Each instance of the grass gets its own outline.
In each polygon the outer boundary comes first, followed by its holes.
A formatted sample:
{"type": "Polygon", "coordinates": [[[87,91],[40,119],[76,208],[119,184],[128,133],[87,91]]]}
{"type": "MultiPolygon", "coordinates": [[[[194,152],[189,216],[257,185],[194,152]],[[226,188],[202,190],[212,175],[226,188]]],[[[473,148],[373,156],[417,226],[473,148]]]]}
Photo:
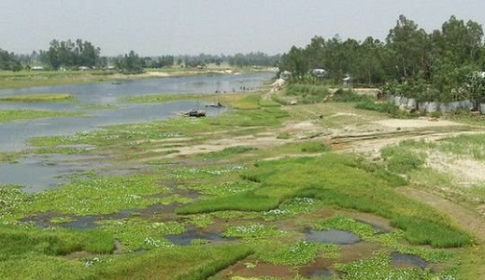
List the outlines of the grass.
{"type": "Polygon", "coordinates": [[[45,230],[30,226],[24,227],[4,225],[0,227],[0,262],[16,256],[21,256],[34,253],[44,255],[48,255],[52,256],[63,255],[78,251],[86,251],[94,253],[111,253],[114,249],[114,241],[110,235],[101,231],[91,230],[80,232],[75,232],[63,229],[45,230]]]}
{"type": "Polygon", "coordinates": [[[345,279],[352,280],[385,280],[389,279],[410,280],[421,280],[444,279],[456,279],[451,275],[447,275],[448,278],[438,278],[427,270],[423,270],[415,268],[411,269],[394,269],[392,266],[390,256],[386,253],[378,253],[372,258],[339,265],[338,268],[342,271],[346,273],[345,279]]]}
{"type": "Polygon", "coordinates": [[[87,178],[78,178],[58,189],[48,190],[39,193],[27,194],[18,189],[7,187],[0,188],[0,197],[3,208],[0,212],[0,217],[6,219],[10,217],[20,218],[34,213],[53,212],[61,214],[71,214],[80,216],[106,214],[114,213],[126,209],[130,209],[143,208],[158,203],[162,203],[171,197],[163,198],[159,198],[153,197],[153,195],[170,193],[167,187],[158,184],[157,180],[159,177],[151,175],[139,175],[120,177],[113,176],[105,177],[95,174],[88,174],[87,178]]]}
{"type": "Polygon", "coordinates": [[[87,215],[106,214],[114,213],[124,209],[129,209],[142,208],[157,203],[161,199],[144,197],[156,194],[169,193],[168,189],[158,185],[156,176],[146,175],[141,175],[121,177],[105,177],[94,174],[86,179],[78,179],[71,182],[57,190],[50,190],[37,194],[29,207],[30,212],[46,212],[50,211],[67,214],[73,214],[81,216],[87,215]]]}
{"type": "MultiPolygon", "coordinates": [[[[367,242],[379,242],[387,252],[395,251],[420,256],[443,267],[458,265],[471,270],[479,269],[482,253],[474,253],[473,240],[446,217],[432,208],[404,196],[395,188],[406,184],[402,170],[408,175],[423,171],[419,144],[393,147],[383,152],[384,162],[371,162],[357,155],[331,152],[325,144],[315,141],[292,143],[266,149],[238,146],[211,153],[168,159],[150,159],[163,154],[165,150],[200,144],[209,141],[279,130],[286,120],[306,120],[316,112],[334,113],[335,108],[351,108],[352,104],[338,103],[281,108],[251,94],[232,97],[231,104],[238,101],[243,110],[235,109],[218,116],[204,119],[174,118],[162,121],[107,127],[97,131],[67,136],[42,137],[31,140],[36,151],[69,153],[68,147],[92,147],[90,153],[114,156],[106,161],[129,167],[148,159],[151,165],[144,165],[143,171],[126,176],[102,176],[91,172],[73,178],[61,188],[37,194],[27,194],[13,187],[0,188],[0,224],[7,223],[6,228],[12,227],[14,234],[6,235],[0,242],[6,253],[0,264],[0,279],[28,279],[37,274],[43,279],[218,279],[229,276],[219,272],[249,256],[248,262],[267,262],[293,270],[310,263],[319,256],[339,263],[340,246],[316,244],[302,241],[302,226],[308,226],[321,230],[333,228],[354,232],[367,242]],[[53,213],[52,223],[75,221],[77,215],[109,215],[127,209],[139,209],[156,204],[167,204],[180,203],[174,212],[133,211],[132,216],[122,219],[111,216],[101,216],[96,230],[74,231],[59,228],[49,229],[16,225],[21,218],[39,213],[53,213]],[[165,235],[182,233],[194,226],[205,232],[222,232],[226,236],[243,240],[218,244],[197,240],[184,247],[172,244],[165,235]],[[346,212],[369,212],[387,218],[397,229],[389,233],[375,234],[371,226],[346,217],[346,212]],[[87,250],[96,254],[72,260],[59,257],[74,250],[87,250]],[[123,254],[101,254],[113,249],[114,239],[122,244],[123,254]],[[300,158],[270,159],[286,154],[302,154],[300,158]],[[337,213],[329,219],[322,219],[322,212],[337,213]],[[305,153],[323,153],[319,155],[304,157],[305,153]]],[[[369,259],[337,265],[349,279],[441,279],[454,273],[393,269],[388,252],[369,259]]],[[[365,112],[366,116],[382,115],[371,112],[365,112]]]]}
{"type": "Polygon", "coordinates": [[[284,236],[286,232],[279,230],[275,228],[266,226],[262,224],[254,223],[240,226],[233,226],[228,228],[223,234],[223,236],[228,237],[242,238],[251,240],[256,239],[264,239],[277,237],[284,236]]]}
{"type": "Polygon", "coordinates": [[[134,218],[129,220],[109,220],[102,223],[102,229],[111,235],[122,243],[123,247],[126,252],[131,252],[139,250],[161,249],[175,246],[163,237],[165,235],[176,234],[180,234],[185,231],[185,227],[181,224],[174,221],[166,222],[159,222],[143,220],[138,218],[134,218]]]}
{"type": "Polygon", "coordinates": [[[341,216],[337,216],[323,221],[318,221],[313,223],[312,227],[316,230],[321,230],[319,231],[326,230],[335,229],[352,232],[359,236],[361,238],[366,238],[371,236],[376,233],[371,226],[366,224],[360,223],[353,219],[341,216]]]}
{"type": "Polygon", "coordinates": [[[47,102],[67,102],[74,101],[74,97],[71,95],[67,93],[47,93],[45,94],[36,94],[22,95],[8,96],[4,96],[0,97],[0,102],[22,102],[26,103],[47,102]]]}
{"type": "Polygon", "coordinates": [[[203,159],[218,159],[230,157],[230,156],[239,154],[243,154],[248,152],[257,150],[257,148],[242,146],[234,146],[236,147],[231,147],[223,149],[222,151],[206,153],[204,154],[200,154],[196,157],[203,159]]]}
{"type": "Polygon", "coordinates": [[[389,146],[381,149],[381,155],[387,167],[387,169],[394,173],[403,174],[409,173],[411,171],[416,170],[421,167],[425,164],[426,154],[422,152],[418,152],[398,146],[389,146]]]}
{"type": "MultiPolygon", "coordinates": [[[[295,266],[308,264],[315,259],[318,253],[323,246],[319,244],[304,241],[300,241],[296,243],[289,245],[280,245],[276,250],[272,250],[261,252],[258,256],[264,261],[277,265],[295,266]]],[[[336,252],[337,246],[332,246],[336,252]]]]}
{"type": "Polygon", "coordinates": [[[301,104],[306,104],[321,103],[328,100],[331,94],[330,90],[327,86],[321,85],[299,84],[290,84],[286,89],[285,95],[289,96],[296,97],[301,104]]]}
{"type": "Polygon", "coordinates": [[[331,150],[331,148],[327,145],[325,143],[319,142],[309,141],[311,142],[305,142],[301,144],[301,152],[306,153],[317,153],[326,152],[331,150]]]}
{"type": "Polygon", "coordinates": [[[81,117],[85,114],[74,112],[65,112],[49,111],[27,110],[0,110],[0,123],[5,122],[9,122],[19,120],[29,120],[45,118],[62,117],[81,117]]]}
{"type": "MultiPolygon", "coordinates": [[[[190,214],[229,210],[246,211],[267,211],[277,208],[283,201],[296,197],[309,197],[319,199],[325,204],[347,209],[352,209],[376,214],[393,220],[403,216],[415,218],[417,224],[424,224],[429,220],[435,221],[436,239],[430,245],[441,247],[447,247],[464,246],[472,243],[468,235],[465,242],[462,238],[467,235],[449,225],[449,221],[431,208],[400,195],[394,189],[397,183],[393,176],[383,176],[383,171],[378,167],[374,167],[369,163],[361,161],[358,157],[330,153],[326,155],[315,158],[288,159],[275,161],[259,162],[256,168],[246,173],[244,177],[249,180],[261,183],[261,187],[250,192],[224,197],[198,201],[177,209],[178,214],[190,214]],[[446,234],[451,234],[450,229],[463,242],[457,242],[452,238],[446,238],[446,234]]],[[[427,233],[428,229],[424,227],[408,228],[406,239],[411,240],[419,240],[421,235],[427,233]]],[[[406,230],[401,222],[396,224],[406,230]]]]}
{"type": "Polygon", "coordinates": [[[204,246],[200,247],[176,248],[160,251],[154,251],[149,253],[123,256],[115,259],[111,262],[102,264],[95,268],[97,279],[136,280],[134,279],[156,280],[204,280],[221,270],[248,256],[252,251],[248,247],[239,245],[230,245],[226,246],[204,246]]]}
{"type": "Polygon", "coordinates": [[[468,245],[472,243],[471,237],[466,234],[455,229],[436,222],[423,219],[416,217],[401,216],[392,219],[392,225],[405,231],[404,238],[413,244],[420,245],[430,245],[437,248],[460,247],[468,245]]]}

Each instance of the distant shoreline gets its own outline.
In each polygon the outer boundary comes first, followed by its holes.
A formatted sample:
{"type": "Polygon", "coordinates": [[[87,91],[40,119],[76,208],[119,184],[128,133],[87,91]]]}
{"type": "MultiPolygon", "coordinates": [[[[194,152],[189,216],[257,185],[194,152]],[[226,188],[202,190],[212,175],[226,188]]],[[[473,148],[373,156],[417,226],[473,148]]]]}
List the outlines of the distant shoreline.
{"type": "Polygon", "coordinates": [[[4,71],[0,71],[0,90],[13,89],[11,90],[22,89],[32,87],[87,83],[132,80],[151,78],[189,77],[191,76],[214,75],[235,75],[239,74],[275,71],[273,68],[262,68],[258,69],[248,68],[211,68],[203,69],[167,68],[165,69],[146,69],[144,73],[138,74],[123,74],[111,71],[88,71],[84,72],[80,71],[22,71],[18,72],[4,71]]]}

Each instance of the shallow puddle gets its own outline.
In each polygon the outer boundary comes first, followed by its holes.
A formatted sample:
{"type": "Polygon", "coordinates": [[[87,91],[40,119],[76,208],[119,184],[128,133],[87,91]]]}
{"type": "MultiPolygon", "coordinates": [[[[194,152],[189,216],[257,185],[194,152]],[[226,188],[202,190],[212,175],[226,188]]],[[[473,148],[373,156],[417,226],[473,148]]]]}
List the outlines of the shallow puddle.
{"type": "Polygon", "coordinates": [[[51,227],[58,226],[71,229],[82,230],[95,228],[99,226],[98,222],[105,220],[115,220],[124,219],[135,216],[139,217],[146,218],[159,214],[173,214],[175,208],[181,205],[177,203],[167,205],[155,204],[146,208],[122,210],[114,214],[81,216],[68,215],[64,215],[54,212],[42,213],[22,219],[23,222],[31,222],[40,227],[46,228],[51,227]],[[64,218],[64,217],[73,219],[72,221],[64,223],[55,224],[49,221],[53,218],[64,218]]]}
{"type": "Polygon", "coordinates": [[[396,252],[393,252],[391,255],[393,265],[399,268],[419,268],[424,269],[428,267],[429,265],[425,260],[418,256],[404,254],[396,252]]]}
{"type": "Polygon", "coordinates": [[[359,242],[362,240],[358,236],[352,233],[347,231],[337,230],[333,230],[317,231],[311,230],[307,233],[306,238],[307,241],[325,243],[342,245],[349,244],[354,244],[359,242]]]}
{"type": "Polygon", "coordinates": [[[233,238],[226,238],[221,236],[222,232],[206,232],[198,229],[194,227],[189,227],[184,233],[177,235],[169,235],[165,236],[169,241],[176,245],[186,246],[191,245],[193,240],[203,240],[207,241],[211,243],[216,242],[222,242],[234,240],[233,238]]]}
{"type": "Polygon", "coordinates": [[[306,275],[304,276],[311,278],[319,278],[317,279],[324,278],[329,278],[334,276],[334,274],[332,271],[325,269],[318,269],[314,271],[313,271],[306,275]]]}

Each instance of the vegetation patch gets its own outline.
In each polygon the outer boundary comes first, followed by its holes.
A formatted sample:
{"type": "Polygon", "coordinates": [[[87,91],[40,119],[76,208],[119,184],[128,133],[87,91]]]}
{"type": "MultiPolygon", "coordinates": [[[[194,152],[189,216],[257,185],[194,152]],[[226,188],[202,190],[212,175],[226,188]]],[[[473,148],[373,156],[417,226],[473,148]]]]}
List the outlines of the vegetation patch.
{"type": "Polygon", "coordinates": [[[50,94],[36,94],[22,95],[8,96],[4,96],[0,97],[0,102],[21,102],[25,103],[34,102],[71,102],[75,100],[73,96],[67,93],[54,93],[50,94]]]}
{"type": "Polygon", "coordinates": [[[298,98],[299,103],[306,104],[321,103],[328,100],[331,94],[331,90],[327,86],[323,85],[303,84],[295,83],[291,83],[286,89],[286,96],[293,96],[298,98]]]}
{"type": "Polygon", "coordinates": [[[27,110],[0,110],[0,123],[13,121],[20,120],[28,120],[45,118],[62,117],[81,117],[85,114],[74,112],[69,112],[49,111],[27,110]]]}
{"type": "Polygon", "coordinates": [[[406,269],[394,269],[392,266],[391,259],[389,255],[385,253],[378,253],[376,256],[370,259],[362,260],[346,264],[338,265],[338,269],[346,273],[346,279],[353,280],[387,280],[391,279],[400,280],[411,280],[452,279],[456,279],[451,275],[433,275],[430,271],[416,268],[406,269]]]}
{"type": "Polygon", "coordinates": [[[286,232],[277,229],[273,227],[266,226],[262,224],[253,223],[255,224],[251,224],[240,226],[233,226],[228,228],[222,235],[226,237],[231,237],[249,239],[264,239],[273,237],[277,237],[284,236],[286,232]]]}
{"type": "Polygon", "coordinates": [[[234,146],[236,147],[232,147],[226,148],[221,151],[208,153],[204,154],[200,154],[196,157],[206,159],[216,159],[227,158],[233,155],[241,154],[256,150],[258,149],[253,147],[239,146],[234,146]]]}
{"type": "Polygon", "coordinates": [[[325,251],[327,257],[334,257],[338,252],[339,248],[335,245],[325,245],[304,241],[300,241],[296,243],[291,245],[284,245],[278,249],[274,250],[268,250],[257,255],[263,260],[273,264],[280,265],[294,266],[303,265],[307,264],[314,260],[320,251],[325,251]]]}
{"type": "Polygon", "coordinates": [[[106,177],[95,174],[90,174],[89,178],[83,179],[82,178],[76,179],[59,189],[49,190],[36,194],[28,207],[27,211],[31,213],[42,212],[55,212],[67,214],[72,214],[80,216],[90,215],[115,213],[124,209],[128,209],[143,208],[160,202],[160,198],[154,198],[146,197],[157,194],[168,193],[169,189],[158,184],[156,176],[148,175],[134,175],[123,177],[106,177]]]}
{"type": "Polygon", "coordinates": [[[367,224],[359,223],[353,219],[341,216],[337,216],[323,221],[317,221],[311,226],[316,230],[322,231],[325,230],[335,229],[352,232],[362,238],[366,238],[371,236],[376,233],[371,226],[367,224]]]}
{"type": "Polygon", "coordinates": [[[406,148],[398,146],[390,146],[382,149],[381,151],[381,155],[384,160],[388,170],[395,173],[400,174],[405,174],[411,171],[415,170],[424,165],[426,157],[426,154],[421,152],[416,152],[406,148]]]}
{"type": "Polygon", "coordinates": [[[329,146],[321,142],[317,142],[311,141],[309,142],[305,142],[301,144],[301,152],[306,153],[318,153],[330,151],[331,149],[329,146]]]}
{"type": "Polygon", "coordinates": [[[124,250],[129,251],[133,251],[141,249],[152,249],[172,247],[174,245],[164,238],[165,235],[180,234],[184,232],[185,228],[183,225],[173,221],[167,222],[155,222],[144,220],[137,218],[126,220],[108,220],[102,222],[102,229],[110,234],[122,242],[124,250]]]}
{"type": "Polygon", "coordinates": [[[61,255],[65,255],[72,252],[81,251],[86,251],[94,253],[111,253],[114,249],[114,241],[110,235],[104,232],[97,230],[89,230],[81,232],[76,232],[59,228],[46,230],[37,228],[38,227],[27,225],[23,226],[5,225],[0,225],[0,262],[7,260],[13,257],[18,257],[33,253],[52,256],[61,255]]]}
{"type": "Polygon", "coordinates": [[[424,245],[429,245],[440,248],[459,247],[469,245],[473,243],[472,238],[466,234],[446,225],[416,217],[403,216],[397,217],[392,220],[392,225],[402,229],[405,231],[404,238],[413,244],[424,245]]]}

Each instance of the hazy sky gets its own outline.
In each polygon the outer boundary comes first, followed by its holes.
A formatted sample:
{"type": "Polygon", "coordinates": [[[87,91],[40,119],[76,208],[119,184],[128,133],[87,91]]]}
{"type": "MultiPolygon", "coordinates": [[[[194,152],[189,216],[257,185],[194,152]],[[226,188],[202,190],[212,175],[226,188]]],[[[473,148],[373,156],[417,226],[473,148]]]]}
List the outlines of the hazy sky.
{"type": "Polygon", "coordinates": [[[337,34],[344,38],[362,39],[369,35],[383,39],[400,14],[406,15],[427,30],[436,29],[453,14],[466,20],[471,19],[485,25],[485,0],[479,0],[0,0],[0,48],[20,53],[29,53],[33,50],[46,49],[53,38],[66,39],[82,38],[100,46],[104,55],[114,55],[127,52],[132,49],[143,55],[219,53],[232,54],[238,52],[262,51],[272,54],[286,52],[292,45],[305,46],[315,34],[330,38],[337,34]]]}

